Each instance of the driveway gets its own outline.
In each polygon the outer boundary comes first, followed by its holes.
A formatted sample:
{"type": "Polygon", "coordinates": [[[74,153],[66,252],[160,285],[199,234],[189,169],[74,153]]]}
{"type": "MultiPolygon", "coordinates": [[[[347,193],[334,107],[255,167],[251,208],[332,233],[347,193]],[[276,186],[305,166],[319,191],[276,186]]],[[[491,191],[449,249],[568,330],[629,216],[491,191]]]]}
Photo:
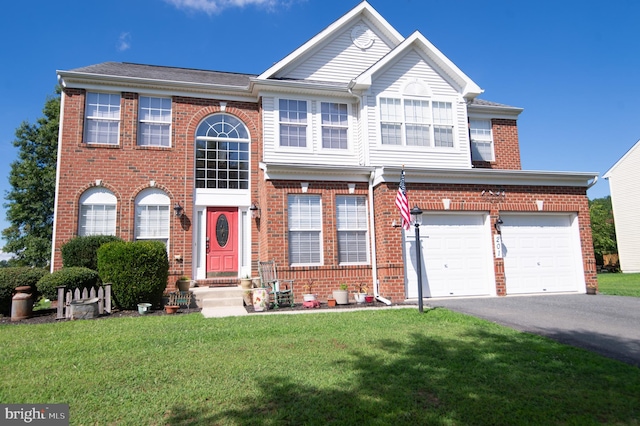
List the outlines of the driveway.
{"type": "Polygon", "coordinates": [[[576,294],[564,294],[550,295],[494,297],[490,298],[434,299],[425,302],[426,306],[441,307],[478,317],[522,331],[542,335],[563,343],[590,350],[610,358],[640,367],[640,298],[615,296],[576,294]]]}

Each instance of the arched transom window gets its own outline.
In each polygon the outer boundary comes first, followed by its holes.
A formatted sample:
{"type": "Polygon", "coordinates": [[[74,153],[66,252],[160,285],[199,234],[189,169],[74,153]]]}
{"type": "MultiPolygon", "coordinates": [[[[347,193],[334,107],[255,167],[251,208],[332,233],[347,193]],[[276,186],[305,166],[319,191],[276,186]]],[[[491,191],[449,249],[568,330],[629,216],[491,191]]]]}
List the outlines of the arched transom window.
{"type": "Polygon", "coordinates": [[[233,116],[226,114],[215,114],[204,120],[199,126],[196,133],[196,188],[217,189],[248,189],[249,181],[249,148],[250,140],[247,128],[240,120],[233,116]]]}

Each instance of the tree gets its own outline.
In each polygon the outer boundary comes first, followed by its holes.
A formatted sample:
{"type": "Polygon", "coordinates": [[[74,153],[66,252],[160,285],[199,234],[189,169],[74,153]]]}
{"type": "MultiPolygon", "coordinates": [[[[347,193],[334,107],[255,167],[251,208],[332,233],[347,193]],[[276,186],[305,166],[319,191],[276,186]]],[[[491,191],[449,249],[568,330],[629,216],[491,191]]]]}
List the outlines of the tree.
{"type": "Polygon", "coordinates": [[[598,264],[603,264],[603,255],[613,253],[617,253],[617,246],[614,223],[611,196],[595,199],[589,201],[592,234],[595,256],[598,264]]]}
{"type": "Polygon", "coordinates": [[[60,106],[60,88],[56,87],[55,96],[48,96],[43,109],[44,116],[38,119],[36,124],[31,124],[25,121],[16,130],[13,145],[18,148],[18,159],[12,163],[9,175],[9,182],[12,188],[5,196],[8,222],[10,226],[1,232],[7,242],[2,251],[15,254],[14,264],[26,266],[46,266],[50,263],[53,222],[57,152],[60,106]]]}

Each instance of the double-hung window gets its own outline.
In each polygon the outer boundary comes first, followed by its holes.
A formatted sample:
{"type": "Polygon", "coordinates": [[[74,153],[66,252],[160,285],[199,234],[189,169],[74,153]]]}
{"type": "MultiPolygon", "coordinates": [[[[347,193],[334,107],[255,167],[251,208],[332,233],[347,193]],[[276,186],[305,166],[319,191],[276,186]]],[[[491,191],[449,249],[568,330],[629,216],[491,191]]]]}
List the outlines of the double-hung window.
{"type": "Polygon", "coordinates": [[[163,191],[156,189],[149,189],[142,191],[136,198],[135,211],[135,240],[157,240],[162,242],[167,246],[169,235],[170,213],[170,202],[169,198],[163,191]]]}
{"type": "Polygon", "coordinates": [[[494,156],[493,141],[491,125],[491,121],[487,119],[470,119],[470,131],[472,161],[485,161],[487,162],[494,161],[494,156]]]}
{"type": "Polygon", "coordinates": [[[321,115],[322,137],[322,147],[332,149],[348,149],[348,110],[346,104],[337,103],[321,102],[321,115]]]}
{"type": "Polygon", "coordinates": [[[88,190],[83,193],[79,200],[80,208],[79,214],[78,233],[79,236],[99,235],[116,235],[116,208],[117,200],[114,194],[110,191],[104,188],[95,187],[88,190]]]}
{"type": "Polygon", "coordinates": [[[454,142],[453,138],[454,122],[452,102],[432,101],[423,99],[382,97],[379,101],[381,133],[381,145],[398,145],[428,147],[454,147],[454,142]]]}
{"type": "Polygon", "coordinates": [[[170,147],[171,109],[171,98],[163,98],[140,96],[139,101],[139,123],[138,146],[147,146],[170,147]]]}
{"type": "Polygon", "coordinates": [[[322,265],[322,246],[321,242],[322,234],[322,220],[321,199],[319,195],[289,195],[288,200],[289,251],[289,260],[291,265],[322,265]]]}
{"type": "Polygon", "coordinates": [[[336,196],[336,203],[337,228],[338,246],[338,258],[340,264],[362,264],[368,262],[367,223],[367,214],[366,197],[358,196],[336,196]]]}
{"type": "Polygon", "coordinates": [[[86,94],[85,123],[84,141],[87,143],[117,145],[119,137],[120,117],[120,94],[97,93],[89,92],[86,94]]]}
{"type": "Polygon", "coordinates": [[[307,101],[297,100],[279,99],[279,124],[280,146],[287,147],[307,147],[307,101]]]}

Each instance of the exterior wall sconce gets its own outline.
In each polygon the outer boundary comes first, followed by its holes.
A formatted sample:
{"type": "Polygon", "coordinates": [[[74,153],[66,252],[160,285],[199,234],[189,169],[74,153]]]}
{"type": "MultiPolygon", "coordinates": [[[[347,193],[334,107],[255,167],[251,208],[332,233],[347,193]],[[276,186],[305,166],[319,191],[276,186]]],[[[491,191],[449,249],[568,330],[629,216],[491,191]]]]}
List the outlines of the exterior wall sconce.
{"type": "Polygon", "coordinates": [[[176,217],[182,217],[183,213],[183,208],[177,201],[174,207],[173,207],[175,214],[176,217]]]}
{"type": "Polygon", "coordinates": [[[494,225],[495,228],[498,233],[501,233],[501,227],[504,222],[503,221],[499,215],[494,225]]]}
{"type": "Polygon", "coordinates": [[[253,202],[249,208],[250,212],[251,210],[252,218],[257,219],[261,218],[260,217],[260,208],[254,203],[253,202]]]}

